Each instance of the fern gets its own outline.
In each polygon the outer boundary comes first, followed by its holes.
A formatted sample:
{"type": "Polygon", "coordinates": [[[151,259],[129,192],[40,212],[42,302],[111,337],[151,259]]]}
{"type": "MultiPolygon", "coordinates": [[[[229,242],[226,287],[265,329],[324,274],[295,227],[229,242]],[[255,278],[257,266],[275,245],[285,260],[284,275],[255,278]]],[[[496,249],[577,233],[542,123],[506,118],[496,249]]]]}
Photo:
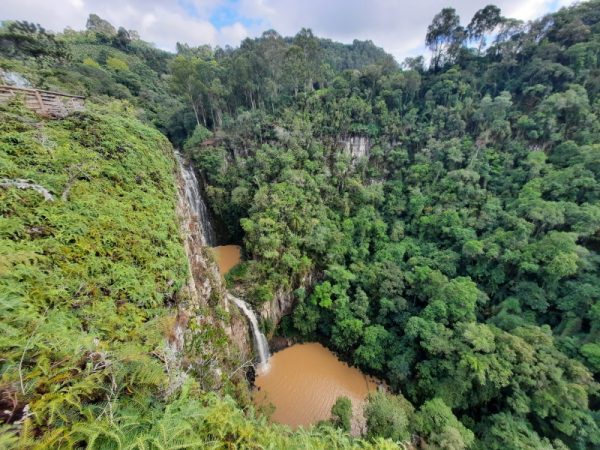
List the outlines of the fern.
{"type": "Polygon", "coordinates": [[[5,425],[0,425],[0,448],[9,450],[12,449],[16,449],[19,439],[17,435],[13,429],[9,426],[5,425]]]}
{"type": "MultiPolygon", "coordinates": [[[[0,429],[0,448],[122,450],[261,448],[372,448],[369,444],[327,429],[292,431],[240,410],[231,398],[203,393],[190,374],[190,381],[182,387],[178,398],[163,399],[167,376],[165,365],[158,357],[170,328],[164,325],[172,311],[165,307],[186,283],[188,272],[176,216],[172,149],[161,133],[140,123],[121,102],[101,106],[89,105],[89,111],[62,120],[44,121],[31,125],[18,119],[31,116],[20,105],[0,106],[0,178],[31,178],[57,193],[63,191],[75,166],[87,174],[72,185],[67,201],[44,202],[35,192],[0,189],[0,369],[3,384],[18,386],[18,402],[29,405],[31,416],[22,418],[19,432],[5,426],[0,429]],[[38,141],[40,132],[53,144],[51,152],[38,141]]],[[[222,358],[229,341],[223,329],[215,324],[192,322],[185,352],[192,358],[204,360],[222,358]]]]}

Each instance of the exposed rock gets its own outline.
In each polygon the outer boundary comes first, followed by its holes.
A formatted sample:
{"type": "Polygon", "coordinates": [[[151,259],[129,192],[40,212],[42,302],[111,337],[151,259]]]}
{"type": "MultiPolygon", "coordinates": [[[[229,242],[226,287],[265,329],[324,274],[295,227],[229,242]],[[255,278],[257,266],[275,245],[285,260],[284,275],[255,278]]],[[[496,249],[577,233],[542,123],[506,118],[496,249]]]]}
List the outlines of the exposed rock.
{"type": "Polygon", "coordinates": [[[372,146],[371,138],[364,136],[351,136],[338,141],[342,146],[344,152],[350,155],[354,164],[360,158],[369,156],[369,153],[372,146]]]}
{"type": "Polygon", "coordinates": [[[181,178],[179,185],[185,203],[183,206],[188,209],[186,214],[190,222],[196,222],[189,231],[200,240],[196,245],[207,246],[215,246],[217,242],[216,235],[208,209],[202,197],[200,190],[200,186],[194,170],[192,166],[184,160],[180,154],[176,153],[177,160],[179,165],[179,171],[181,178]]]}
{"type": "Polygon", "coordinates": [[[227,299],[237,305],[244,314],[250,323],[254,342],[254,348],[258,358],[258,364],[257,368],[264,368],[268,366],[269,352],[269,347],[268,342],[260,327],[257,316],[252,308],[245,301],[230,294],[227,294],[227,299]]]}
{"type": "MultiPolygon", "coordinates": [[[[197,183],[196,179],[191,180],[184,177],[183,161],[179,158],[178,183],[178,195],[177,212],[180,219],[180,225],[190,270],[188,281],[185,291],[187,297],[187,304],[181,306],[189,316],[196,316],[202,308],[215,307],[214,303],[209,307],[209,299],[216,299],[224,310],[231,314],[228,323],[220,322],[220,324],[239,353],[241,358],[248,358],[252,353],[248,327],[246,321],[235,307],[231,307],[226,295],[218,269],[207,246],[207,233],[205,228],[211,224],[203,222],[201,208],[190,196],[190,189],[186,187],[186,183],[197,183]]],[[[212,317],[202,317],[199,319],[211,321],[212,317]]],[[[200,195],[197,189],[195,195],[200,195]]]]}
{"type": "Polygon", "coordinates": [[[252,351],[249,334],[250,332],[246,319],[240,314],[230,316],[229,327],[225,330],[231,342],[236,348],[240,350],[242,358],[247,359],[251,359],[252,351]]]}
{"type": "Polygon", "coordinates": [[[0,68],[0,84],[4,84],[9,86],[13,86],[19,88],[31,88],[32,86],[30,82],[21,74],[17,72],[11,71],[5,71],[0,68]]]}
{"type": "Polygon", "coordinates": [[[241,159],[246,158],[249,156],[249,152],[247,148],[234,147],[232,150],[234,159],[237,160],[241,159]]]}
{"type": "Polygon", "coordinates": [[[86,24],[86,28],[87,30],[95,32],[109,36],[113,36],[117,34],[117,30],[115,28],[111,23],[104,19],[93,13],[88,16],[86,24]]]}
{"type": "MultiPolygon", "coordinates": [[[[278,325],[283,317],[291,313],[292,313],[295,303],[295,298],[292,290],[280,290],[275,293],[272,301],[263,304],[259,312],[262,318],[270,320],[274,325],[278,325]]],[[[300,285],[302,287],[307,287],[313,284],[314,275],[310,273],[301,280],[300,285]]]]}
{"type": "Polygon", "coordinates": [[[188,376],[181,366],[181,362],[180,355],[183,350],[184,342],[185,328],[187,324],[187,317],[181,311],[172,330],[171,338],[166,342],[162,352],[158,355],[163,362],[168,378],[168,382],[164,393],[165,397],[169,397],[179,390],[179,389],[185,382],[188,376]]]}
{"type": "Polygon", "coordinates": [[[282,350],[290,346],[292,343],[289,339],[283,336],[274,336],[270,341],[269,343],[269,347],[272,353],[274,353],[282,350]]]}
{"type": "Polygon", "coordinates": [[[46,201],[54,201],[54,197],[47,189],[42,186],[33,183],[28,180],[24,179],[16,179],[12,180],[4,179],[0,179],[0,187],[7,188],[11,187],[15,187],[21,189],[32,189],[39,193],[43,196],[46,201]]]}

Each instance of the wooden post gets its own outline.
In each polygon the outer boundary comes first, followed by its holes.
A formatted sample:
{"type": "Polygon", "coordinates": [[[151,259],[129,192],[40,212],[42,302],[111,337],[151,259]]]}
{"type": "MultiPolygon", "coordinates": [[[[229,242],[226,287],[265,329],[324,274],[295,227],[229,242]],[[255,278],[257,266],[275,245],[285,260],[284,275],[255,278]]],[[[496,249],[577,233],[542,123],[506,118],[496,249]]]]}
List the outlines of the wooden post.
{"type": "Polygon", "coordinates": [[[40,112],[41,114],[45,114],[46,111],[45,110],[44,104],[41,96],[38,90],[35,90],[35,95],[40,106],[40,112]]]}

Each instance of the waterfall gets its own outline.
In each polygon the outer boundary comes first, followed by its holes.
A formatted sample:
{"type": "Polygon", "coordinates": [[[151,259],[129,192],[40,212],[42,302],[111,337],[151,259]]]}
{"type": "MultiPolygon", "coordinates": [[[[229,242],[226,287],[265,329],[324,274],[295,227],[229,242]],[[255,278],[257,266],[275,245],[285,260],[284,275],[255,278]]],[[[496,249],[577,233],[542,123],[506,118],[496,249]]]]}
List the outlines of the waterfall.
{"type": "MultiPolygon", "coordinates": [[[[211,222],[207,207],[202,197],[197,178],[193,169],[178,152],[175,152],[183,182],[183,188],[188,215],[193,222],[186,225],[192,239],[188,240],[186,249],[192,270],[192,278],[196,291],[202,284],[202,279],[197,279],[194,269],[194,263],[198,258],[197,253],[199,244],[203,246],[213,246],[217,245],[215,232],[211,222]],[[199,241],[193,237],[199,236],[199,241]]],[[[255,347],[259,360],[257,371],[261,372],[268,369],[269,349],[267,339],[259,329],[257,317],[254,312],[246,302],[228,293],[227,298],[235,303],[242,311],[250,323],[255,347]]],[[[183,193],[180,187],[181,197],[183,193]]]]}
{"type": "Polygon", "coordinates": [[[266,338],[259,328],[257,318],[254,312],[246,302],[228,293],[228,298],[234,302],[243,312],[250,322],[255,345],[259,360],[257,371],[262,372],[267,371],[269,367],[268,363],[269,353],[268,343],[266,338]]]}
{"type": "Polygon", "coordinates": [[[179,164],[181,173],[184,179],[186,200],[188,204],[192,209],[192,213],[196,216],[199,222],[202,233],[202,243],[207,246],[215,246],[217,243],[216,234],[212,225],[208,209],[202,197],[196,175],[192,167],[186,163],[180,153],[176,152],[177,160],[179,164]]]}

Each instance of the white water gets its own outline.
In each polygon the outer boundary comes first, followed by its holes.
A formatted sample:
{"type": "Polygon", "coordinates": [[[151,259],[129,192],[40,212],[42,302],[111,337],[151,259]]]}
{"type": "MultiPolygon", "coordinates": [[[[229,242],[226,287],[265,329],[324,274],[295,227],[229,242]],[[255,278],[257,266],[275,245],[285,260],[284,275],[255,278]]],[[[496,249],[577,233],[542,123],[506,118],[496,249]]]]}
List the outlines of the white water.
{"type": "Polygon", "coordinates": [[[257,318],[254,312],[246,302],[228,293],[228,298],[231,300],[241,309],[248,319],[250,323],[254,340],[255,348],[259,358],[259,363],[257,368],[257,372],[262,373],[268,371],[269,367],[268,360],[270,355],[269,352],[268,342],[265,336],[260,330],[257,318]]]}
{"type": "Polygon", "coordinates": [[[186,199],[191,208],[193,213],[198,219],[202,233],[202,243],[207,246],[215,246],[217,243],[216,234],[212,225],[207,207],[202,197],[199,186],[198,180],[192,167],[186,164],[182,156],[176,151],[176,156],[184,179],[186,199]]]}
{"type": "MultiPolygon", "coordinates": [[[[202,197],[197,178],[192,166],[186,163],[183,157],[177,152],[175,152],[179,167],[184,180],[185,197],[188,204],[191,209],[192,213],[197,219],[200,226],[200,240],[202,245],[214,247],[217,243],[216,234],[210,219],[207,207],[202,197]]],[[[268,369],[269,350],[267,340],[263,333],[260,331],[257,318],[254,312],[246,302],[228,293],[227,297],[239,307],[250,322],[256,351],[258,354],[259,362],[257,370],[260,374],[268,369]]]]}

